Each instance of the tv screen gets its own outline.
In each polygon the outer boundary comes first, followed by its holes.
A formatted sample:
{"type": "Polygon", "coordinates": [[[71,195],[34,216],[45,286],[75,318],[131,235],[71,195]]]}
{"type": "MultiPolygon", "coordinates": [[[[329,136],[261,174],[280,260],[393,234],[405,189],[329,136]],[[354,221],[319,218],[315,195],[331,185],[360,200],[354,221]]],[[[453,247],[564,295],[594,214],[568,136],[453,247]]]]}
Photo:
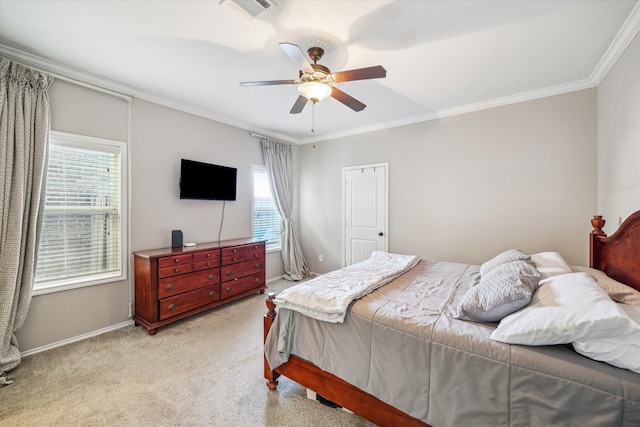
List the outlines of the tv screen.
{"type": "Polygon", "coordinates": [[[237,169],[235,168],[194,161],[193,160],[181,159],[180,192],[180,199],[225,200],[236,201],[236,187],[237,169]]]}

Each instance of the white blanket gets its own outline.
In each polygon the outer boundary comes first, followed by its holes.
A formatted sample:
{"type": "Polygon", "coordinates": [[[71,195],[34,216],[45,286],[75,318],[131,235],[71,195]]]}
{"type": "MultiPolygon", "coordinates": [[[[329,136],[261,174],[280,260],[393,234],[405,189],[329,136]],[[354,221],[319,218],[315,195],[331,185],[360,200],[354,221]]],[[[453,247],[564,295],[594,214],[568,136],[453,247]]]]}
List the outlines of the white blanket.
{"type": "Polygon", "coordinates": [[[286,289],[275,298],[275,302],[278,306],[297,311],[312,318],[333,323],[343,323],[346,311],[351,302],[364,296],[397,277],[410,269],[417,264],[420,259],[417,255],[406,255],[394,254],[375,250],[370,258],[361,262],[326,274],[286,289]]]}

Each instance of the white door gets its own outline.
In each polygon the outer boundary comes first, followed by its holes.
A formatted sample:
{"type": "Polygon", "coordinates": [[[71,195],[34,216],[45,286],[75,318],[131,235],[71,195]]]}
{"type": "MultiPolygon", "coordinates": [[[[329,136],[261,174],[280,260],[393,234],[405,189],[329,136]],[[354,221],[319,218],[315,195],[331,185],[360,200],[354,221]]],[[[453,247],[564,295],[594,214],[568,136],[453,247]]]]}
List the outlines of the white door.
{"type": "Polygon", "coordinates": [[[343,168],[344,194],[343,200],[344,230],[344,247],[343,266],[354,264],[369,258],[374,250],[388,251],[388,244],[387,227],[388,205],[387,189],[388,171],[388,163],[380,164],[349,167],[343,168]]]}

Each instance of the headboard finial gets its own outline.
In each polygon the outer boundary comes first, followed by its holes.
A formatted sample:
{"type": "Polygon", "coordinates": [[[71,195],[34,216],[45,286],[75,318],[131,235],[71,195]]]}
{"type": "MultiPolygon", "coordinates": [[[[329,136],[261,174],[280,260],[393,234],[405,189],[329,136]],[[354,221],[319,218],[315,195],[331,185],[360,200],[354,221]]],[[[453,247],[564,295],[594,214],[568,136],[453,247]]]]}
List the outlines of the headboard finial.
{"type": "Polygon", "coordinates": [[[593,219],[591,219],[591,223],[594,228],[592,232],[591,231],[592,234],[605,235],[604,231],[602,229],[604,226],[606,221],[602,218],[602,215],[594,215],[593,219]]]}

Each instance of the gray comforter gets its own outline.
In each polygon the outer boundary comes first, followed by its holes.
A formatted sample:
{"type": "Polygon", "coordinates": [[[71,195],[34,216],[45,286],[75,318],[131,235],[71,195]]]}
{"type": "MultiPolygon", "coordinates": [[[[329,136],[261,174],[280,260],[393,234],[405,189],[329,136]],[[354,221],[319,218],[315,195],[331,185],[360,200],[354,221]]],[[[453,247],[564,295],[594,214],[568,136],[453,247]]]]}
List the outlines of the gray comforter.
{"type": "Polygon", "coordinates": [[[505,344],[489,340],[496,324],[484,324],[454,319],[456,308],[464,293],[479,280],[479,267],[462,264],[423,260],[413,269],[383,287],[353,303],[343,324],[336,324],[314,320],[288,309],[280,309],[266,341],[265,352],[270,366],[274,368],[288,360],[290,354],[294,354],[341,378],[399,409],[434,426],[599,426],[640,425],[640,375],[583,357],[568,346],[531,347],[505,344]]]}

